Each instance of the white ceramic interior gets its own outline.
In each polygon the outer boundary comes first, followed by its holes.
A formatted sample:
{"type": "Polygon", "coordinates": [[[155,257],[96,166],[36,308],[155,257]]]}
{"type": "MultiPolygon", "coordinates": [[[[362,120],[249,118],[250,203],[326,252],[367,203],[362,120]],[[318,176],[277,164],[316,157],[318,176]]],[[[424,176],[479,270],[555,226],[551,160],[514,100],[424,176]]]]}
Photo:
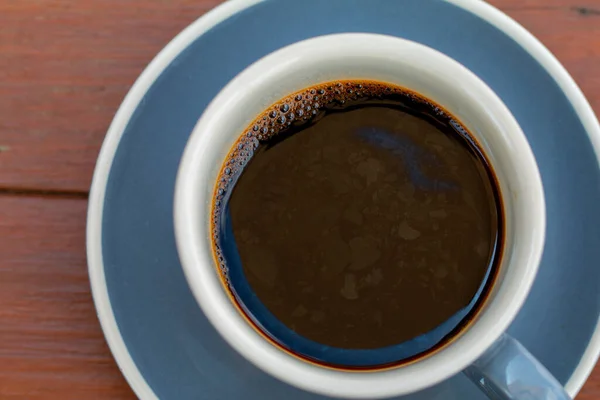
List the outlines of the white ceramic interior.
{"type": "Polygon", "coordinates": [[[536,273],[543,246],[545,227],[545,206],[541,181],[534,157],[523,133],[508,109],[486,84],[459,63],[428,47],[399,38],[370,34],[341,34],[320,37],[297,43],[271,54],[252,65],[232,80],[209,105],[194,129],[183,156],[177,180],[175,198],[175,230],[178,249],[187,280],[197,301],[211,322],[230,345],[254,364],[281,380],[310,391],[335,397],[370,399],[410,393],[433,385],[461,371],[487,349],[509,325],[525,300],[536,273]],[[416,91],[440,104],[458,118],[475,137],[488,157],[499,180],[505,211],[506,241],[498,279],[487,302],[475,321],[453,342],[434,354],[409,365],[381,372],[349,372],[322,368],[292,357],[264,340],[243,318],[229,299],[220,281],[211,251],[209,228],[210,208],[217,175],[227,154],[235,141],[260,112],[286,95],[320,82],[353,78],[385,81],[416,91]]]}

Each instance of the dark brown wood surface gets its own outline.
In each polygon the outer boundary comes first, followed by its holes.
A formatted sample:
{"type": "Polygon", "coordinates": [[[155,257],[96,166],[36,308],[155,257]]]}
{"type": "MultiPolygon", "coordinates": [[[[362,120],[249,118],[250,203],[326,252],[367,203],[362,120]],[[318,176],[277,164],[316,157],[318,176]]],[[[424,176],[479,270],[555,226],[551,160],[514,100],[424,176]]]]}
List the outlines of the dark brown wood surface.
{"type": "MultiPolygon", "coordinates": [[[[142,69],[177,32],[220,2],[213,0],[0,0],[0,399],[130,399],[134,397],[109,353],[94,312],[87,275],[84,238],[87,195],[97,154],[107,128],[122,99],[142,69]]],[[[600,0],[492,0],[494,4],[532,31],[564,64],[584,91],[596,111],[600,113],[600,0]]],[[[600,399],[600,371],[597,367],[579,396],[581,400],[600,399]]]]}

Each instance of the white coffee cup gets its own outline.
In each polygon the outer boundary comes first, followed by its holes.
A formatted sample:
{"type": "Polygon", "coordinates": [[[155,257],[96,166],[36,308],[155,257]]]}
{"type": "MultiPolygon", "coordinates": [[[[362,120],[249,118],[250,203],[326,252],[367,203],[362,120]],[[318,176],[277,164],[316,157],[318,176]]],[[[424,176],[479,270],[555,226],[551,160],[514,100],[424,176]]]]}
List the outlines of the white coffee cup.
{"type": "MultiPolygon", "coordinates": [[[[317,393],[344,398],[371,399],[411,393],[433,385],[467,368],[483,355],[503,334],[519,311],[534,280],[543,249],[545,229],[545,205],[541,180],[533,154],[521,129],[509,110],[492,90],[474,74],[457,62],[435,50],[403,39],[373,34],[339,34],[310,39],[279,50],[254,63],[232,80],[212,101],[193,130],[182,159],[177,179],[175,197],[175,228],[178,250],[190,288],[205,314],[225,340],[242,355],[264,371],[294,386],[317,393]],[[210,216],[217,176],[230,149],[252,121],[269,106],[289,94],[316,84],[341,79],[363,79],[383,81],[413,90],[443,106],[469,129],[487,156],[498,179],[505,216],[505,242],[498,276],[489,296],[474,321],[447,345],[432,354],[395,369],[369,372],[353,372],[322,367],[302,360],[283,351],[266,340],[246,320],[230,299],[221,281],[211,248],[210,216]]],[[[532,366],[536,362],[527,354],[532,366]]],[[[557,382],[543,383],[549,387],[557,382]]],[[[491,382],[501,386],[505,383],[491,382]]]]}

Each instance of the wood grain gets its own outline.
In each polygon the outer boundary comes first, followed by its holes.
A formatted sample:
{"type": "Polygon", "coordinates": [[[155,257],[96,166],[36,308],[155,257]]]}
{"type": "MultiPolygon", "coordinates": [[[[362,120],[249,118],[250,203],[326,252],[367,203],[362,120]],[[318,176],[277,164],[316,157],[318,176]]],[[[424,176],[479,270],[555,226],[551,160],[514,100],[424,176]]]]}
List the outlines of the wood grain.
{"type": "MultiPolygon", "coordinates": [[[[130,399],[134,397],[109,353],[96,318],[89,290],[85,257],[84,237],[86,198],[96,157],[108,126],[121,101],[143,68],[174,35],[222,0],[0,0],[0,399],[130,399]]],[[[569,70],[596,110],[600,111],[600,0],[491,0],[492,4],[505,11],[537,36],[569,70]]],[[[600,370],[598,366],[577,399],[600,400],[600,370]]]]}
{"type": "Polygon", "coordinates": [[[164,45],[183,28],[217,4],[220,0],[134,1],[108,0],[65,1],[45,0],[1,0],[0,5],[0,125],[0,187],[80,191],[88,191],[96,156],[113,115],[130,87],[146,65],[164,45]]]}
{"type": "Polygon", "coordinates": [[[0,399],[130,399],[134,397],[115,364],[103,337],[94,309],[90,292],[85,255],[85,222],[87,202],[83,200],[41,197],[0,196],[0,325],[0,399]]]}
{"type": "MultiPolygon", "coordinates": [[[[0,107],[0,187],[37,188],[52,190],[87,191],[96,156],[107,128],[122,99],[143,68],[176,33],[221,0],[130,1],[106,0],[77,1],[73,0],[1,0],[0,8],[0,107]]],[[[580,85],[596,110],[600,109],[600,75],[597,70],[600,60],[600,5],[597,0],[493,0],[493,4],[504,10],[539,37],[565,65],[580,85]]]]}
{"type": "MultiPolygon", "coordinates": [[[[0,320],[0,400],[20,399],[35,400],[64,399],[115,400],[135,398],[110,355],[94,311],[88,281],[85,257],[85,222],[87,202],[81,199],[12,196],[0,195],[0,320]]],[[[580,394],[578,400],[596,400],[600,398],[600,368],[597,368],[580,394]]]]}

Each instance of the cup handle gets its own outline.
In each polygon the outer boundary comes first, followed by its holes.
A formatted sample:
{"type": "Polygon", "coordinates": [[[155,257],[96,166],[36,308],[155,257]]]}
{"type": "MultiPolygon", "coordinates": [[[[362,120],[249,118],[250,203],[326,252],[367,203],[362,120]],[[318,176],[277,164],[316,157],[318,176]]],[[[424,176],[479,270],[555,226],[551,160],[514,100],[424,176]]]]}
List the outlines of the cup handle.
{"type": "Polygon", "coordinates": [[[503,334],[483,355],[463,372],[492,400],[572,400],[566,392],[563,387],[541,363],[522,345],[507,334],[503,334]]]}

